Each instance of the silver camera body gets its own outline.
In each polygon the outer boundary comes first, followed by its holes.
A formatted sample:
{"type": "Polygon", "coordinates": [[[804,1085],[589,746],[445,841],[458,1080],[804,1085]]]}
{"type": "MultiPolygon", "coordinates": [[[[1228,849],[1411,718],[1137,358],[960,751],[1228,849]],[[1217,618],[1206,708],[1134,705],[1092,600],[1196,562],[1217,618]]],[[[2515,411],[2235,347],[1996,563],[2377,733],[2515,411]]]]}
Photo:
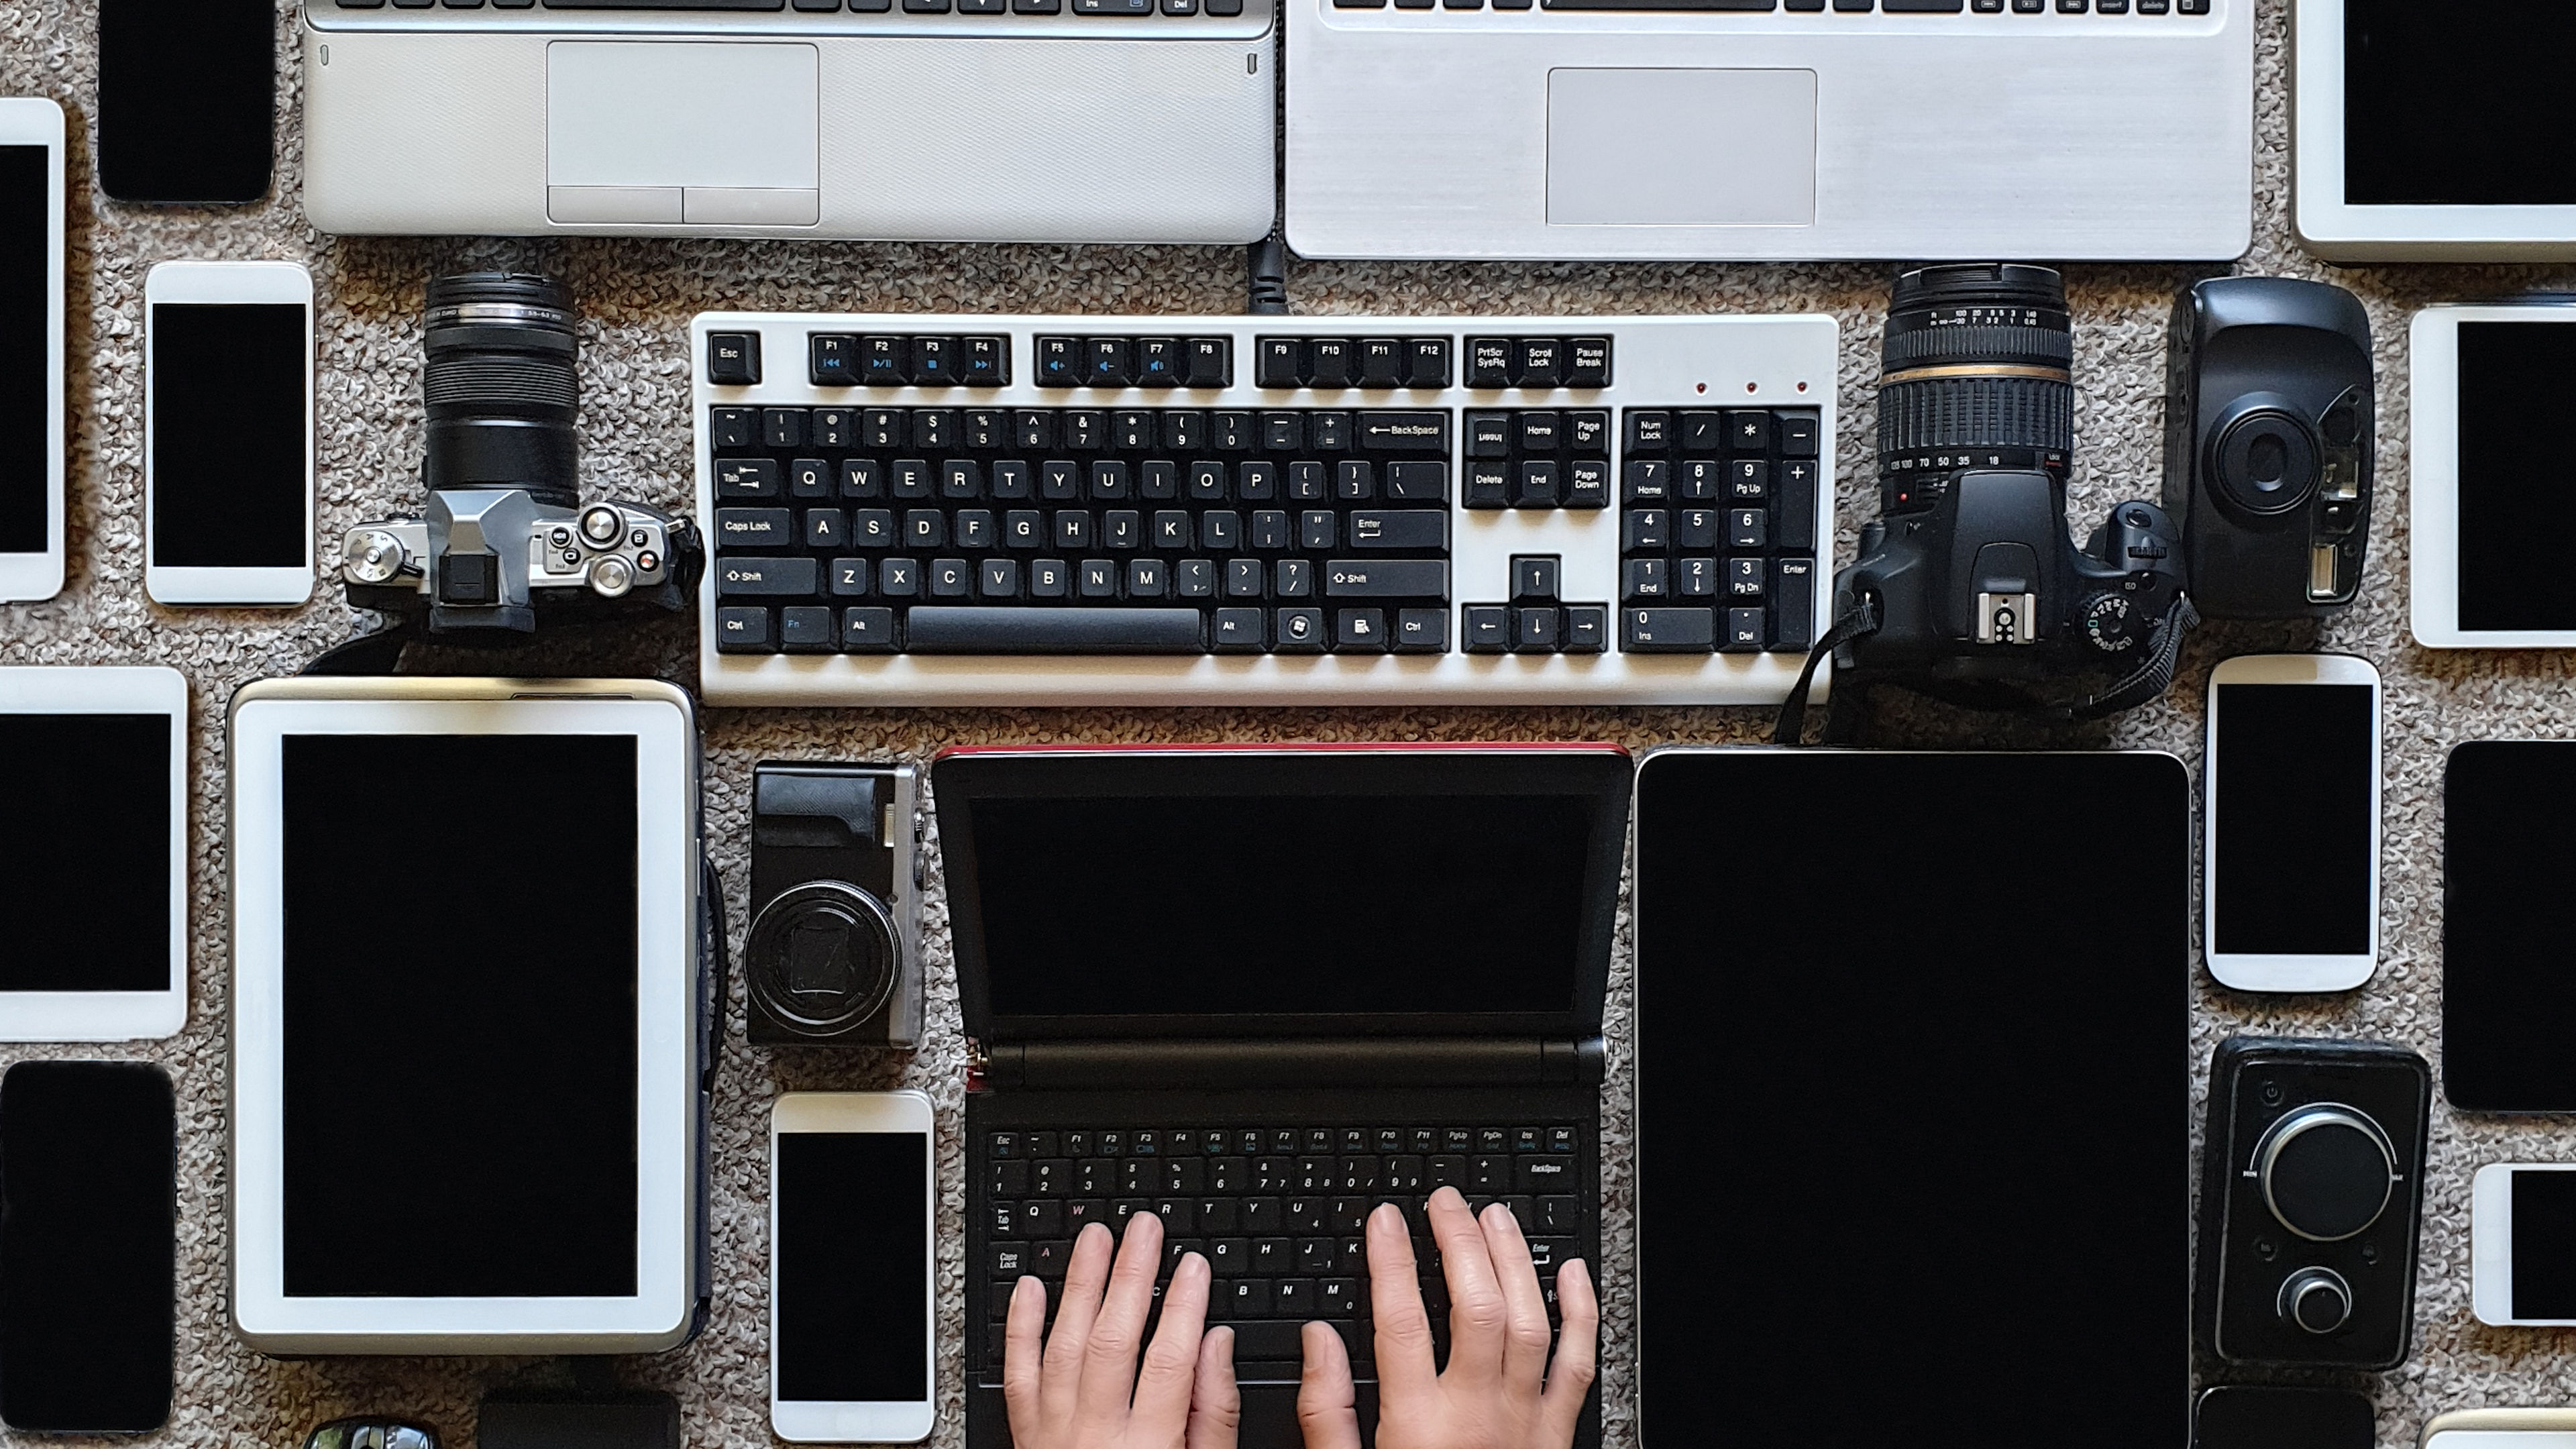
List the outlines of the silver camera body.
{"type": "Polygon", "coordinates": [[[341,570],[352,604],[393,613],[427,607],[432,633],[485,629],[524,633],[534,630],[540,603],[606,605],[637,594],[655,595],[680,576],[674,550],[694,548],[694,532],[657,510],[626,502],[599,502],[574,508],[544,503],[522,488],[433,489],[426,516],[367,521],[351,529],[343,538],[341,570]]]}

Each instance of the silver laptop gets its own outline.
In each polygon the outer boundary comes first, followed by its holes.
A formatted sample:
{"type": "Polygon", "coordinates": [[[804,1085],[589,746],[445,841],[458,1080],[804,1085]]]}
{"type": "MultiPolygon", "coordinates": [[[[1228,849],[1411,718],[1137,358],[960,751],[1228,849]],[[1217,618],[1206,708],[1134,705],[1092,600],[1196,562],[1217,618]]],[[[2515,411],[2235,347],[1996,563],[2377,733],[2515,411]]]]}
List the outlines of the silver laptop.
{"type": "Polygon", "coordinates": [[[2229,260],[2250,245],[2253,0],[1704,0],[1282,0],[1287,12],[1287,240],[1312,257],[1692,259],[1977,258],[2229,260]]]}
{"type": "Polygon", "coordinates": [[[312,223],[329,233],[681,235],[928,240],[1205,243],[1246,242],[1268,234],[1275,216],[1275,0],[577,0],[308,0],[304,7],[305,203],[312,223]]]}

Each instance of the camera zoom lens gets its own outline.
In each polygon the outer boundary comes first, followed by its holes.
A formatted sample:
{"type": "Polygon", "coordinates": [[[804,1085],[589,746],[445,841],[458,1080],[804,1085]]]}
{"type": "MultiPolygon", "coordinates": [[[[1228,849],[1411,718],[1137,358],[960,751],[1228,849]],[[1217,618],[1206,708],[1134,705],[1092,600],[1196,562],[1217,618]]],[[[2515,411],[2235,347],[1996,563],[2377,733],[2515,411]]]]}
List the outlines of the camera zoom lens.
{"type": "Polygon", "coordinates": [[[782,892],[760,910],[751,924],[746,949],[745,975],[750,992],[779,1020],[802,1032],[821,1036],[854,1025],[884,1007],[902,970],[895,922],[881,901],[867,892],[841,881],[809,881],[782,892]]]}
{"type": "Polygon", "coordinates": [[[576,416],[578,404],[576,312],[570,290],[552,278],[488,271],[436,278],[427,293],[425,398],[427,418],[426,483],[429,488],[524,487],[538,502],[568,507],[578,502],[576,416]]]}
{"type": "Polygon", "coordinates": [[[1974,468],[2043,469],[2062,482],[2072,446],[2071,326],[2061,277],[2054,269],[2028,265],[1979,263],[1918,267],[1899,276],[1886,324],[1879,410],[1879,451],[1884,512],[1929,508],[1957,473],[1974,468]]]}

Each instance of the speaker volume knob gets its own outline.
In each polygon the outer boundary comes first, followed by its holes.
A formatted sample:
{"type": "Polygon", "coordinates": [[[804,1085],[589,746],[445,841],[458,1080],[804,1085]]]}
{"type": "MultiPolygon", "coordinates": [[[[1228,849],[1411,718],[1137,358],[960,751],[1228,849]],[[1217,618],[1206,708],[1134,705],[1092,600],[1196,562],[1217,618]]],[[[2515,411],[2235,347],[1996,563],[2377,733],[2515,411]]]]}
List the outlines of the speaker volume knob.
{"type": "Polygon", "coordinates": [[[2309,1267],[2291,1276],[2283,1285],[2279,1302],[2280,1315],[2311,1335],[2329,1335],[2346,1325],[2352,1313],[2352,1300],[2350,1286],[2337,1274],[2325,1268],[2309,1267]]]}
{"type": "Polygon", "coordinates": [[[2266,1205],[2282,1226],[2299,1237],[2318,1242],[2344,1241],[2363,1232],[2379,1219],[2394,1194],[2398,1180],[2394,1148],[2376,1122],[2355,1108],[2329,1103],[2298,1108],[2271,1125],[2256,1149],[2254,1167],[2266,1205]]]}

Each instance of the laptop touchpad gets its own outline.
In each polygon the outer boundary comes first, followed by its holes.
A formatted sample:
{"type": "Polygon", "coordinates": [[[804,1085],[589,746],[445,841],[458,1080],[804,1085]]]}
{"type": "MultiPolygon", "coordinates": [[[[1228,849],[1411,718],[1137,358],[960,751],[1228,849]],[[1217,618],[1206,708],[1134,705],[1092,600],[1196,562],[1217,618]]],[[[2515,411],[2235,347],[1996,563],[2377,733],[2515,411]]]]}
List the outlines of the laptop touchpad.
{"type": "Polygon", "coordinates": [[[1816,73],[1798,69],[1557,69],[1550,72],[1548,104],[1548,221],[1556,225],[1703,226],[1740,225],[1804,226],[1815,223],[1816,73]]]}
{"type": "Polygon", "coordinates": [[[745,43],[557,42],[549,46],[549,214],[560,224],[814,225],[820,220],[818,48],[809,44],[745,43]]]}

